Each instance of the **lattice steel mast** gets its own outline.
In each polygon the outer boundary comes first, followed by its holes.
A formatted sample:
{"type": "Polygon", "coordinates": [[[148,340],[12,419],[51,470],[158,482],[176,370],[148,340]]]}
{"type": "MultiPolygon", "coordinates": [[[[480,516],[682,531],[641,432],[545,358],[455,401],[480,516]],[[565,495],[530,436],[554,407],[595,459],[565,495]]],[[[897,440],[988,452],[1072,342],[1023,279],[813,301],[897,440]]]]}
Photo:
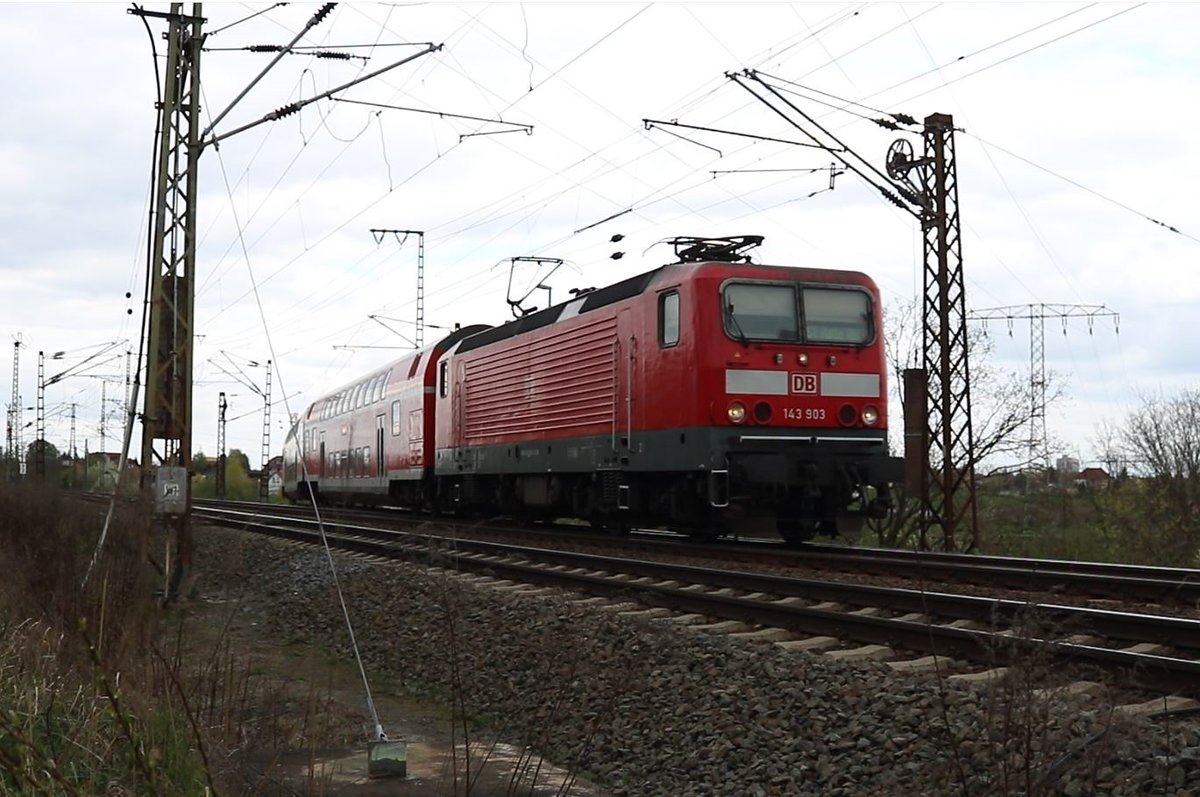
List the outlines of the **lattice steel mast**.
{"type": "Polygon", "coordinates": [[[46,474],[45,408],[45,359],[43,351],[38,351],[38,358],[37,397],[36,402],[36,434],[35,443],[37,450],[34,455],[35,481],[39,483],[44,483],[46,474]]]}
{"type": "Polygon", "coordinates": [[[393,234],[401,247],[410,235],[417,235],[418,243],[416,293],[415,347],[419,349],[423,347],[425,322],[424,315],[425,235],[424,231],[391,229],[380,229],[374,228],[370,230],[378,245],[386,235],[393,234]]]}
{"type": "Polygon", "coordinates": [[[217,451],[216,497],[223,500],[226,496],[226,415],[228,406],[225,392],[221,391],[219,395],[218,410],[217,451]]]}
{"type": "Polygon", "coordinates": [[[929,382],[929,433],[927,439],[928,462],[942,465],[935,478],[931,472],[923,499],[926,521],[922,527],[923,534],[933,525],[940,526],[945,550],[957,548],[959,528],[965,525],[968,536],[966,547],[976,547],[978,526],[974,473],[974,445],[971,410],[965,291],[962,258],[953,121],[951,115],[933,114],[924,119],[924,162],[919,169],[925,206],[921,221],[924,235],[924,289],[923,362],[929,382]]]}
{"type": "Polygon", "coordinates": [[[7,418],[7,435],[8,451],[12,463],[9,478],[14,481],[18,480],[24,471],[24,464],[21,401],[19,389],[19,354],[22,341],[19,334],[14,342],[12,366],[11,401],[8,407],[7,418]]]}
{"type": "Polygon", "coordinates": [[[269,495],[269,480],[268,467],[270,456],[270,437],[272,366],[272,362],[268,359],[266,366],[265,388],[263,392],[264,406],[261,457],[261,468],[259,484],[259,502],[267,502],[269,495]]]}
{"type": "Polygon", "coordinates": [[[168,22],[166,65],[160,110],[160,134],[155,168],[156,190],[151,229],[147,355],[141,451],[141,485],[155,511],[174,532],[176,552],[167,556],[168,580],[165,598],[175,598],[190,572],[192,560],[190,479],[193,368],[196,207],[198,192],[197,167],[201,149],[200,89],[200,60],[203,44],[201,3],[193,4],[191,16],[183,13],[183,3],[172,3],[168,14],[133,9],[132,13],[163,18],[168,22]]]}

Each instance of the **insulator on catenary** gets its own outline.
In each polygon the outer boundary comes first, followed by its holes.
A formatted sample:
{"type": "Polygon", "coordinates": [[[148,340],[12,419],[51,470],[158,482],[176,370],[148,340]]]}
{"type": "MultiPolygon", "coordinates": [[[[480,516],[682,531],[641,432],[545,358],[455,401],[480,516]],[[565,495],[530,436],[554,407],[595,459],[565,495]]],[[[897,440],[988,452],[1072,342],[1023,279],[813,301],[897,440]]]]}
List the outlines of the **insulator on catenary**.
{"type": "Polygon", "coordinates": [[[277,120],[298,112],[300,105],[299,103],[291,103],[276,110],[270,114],[268,118],[272,120],[277,120]]]}
{"type": "Polygon", "coordinates": [[[324,20],[332,11],[336,5],[336,3],[327,3],[320,8],[314,15],[310,23],[310,26],[315,26],[324,20]]]}
{"type": "Polygon", "coordinates": [[[908,206],[897,196],[890,191],[881,187],[880,190],[885,198],[899,208],[906,210],[908,210],[908,206]]]}

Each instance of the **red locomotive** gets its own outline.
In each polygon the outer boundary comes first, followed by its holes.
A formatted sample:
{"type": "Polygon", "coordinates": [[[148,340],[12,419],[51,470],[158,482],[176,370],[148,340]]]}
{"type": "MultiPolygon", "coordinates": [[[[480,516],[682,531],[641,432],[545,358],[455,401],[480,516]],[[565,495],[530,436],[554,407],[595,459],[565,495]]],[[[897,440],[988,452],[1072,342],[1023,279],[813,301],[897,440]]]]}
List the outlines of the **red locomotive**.
{"type": "Polygon", "coordinates": [[[450,511],[579,518],[619,529],[631,524],[666,526],[702,538],[740,530],[757,518],[769,518],[789,542],[837,531],[838,522],[888,511],[889,484],[902,478],[901,460],[888,455],[885,360],[878,289],[863,273],[753,264],[746,252],[762,242],[760,237],[672,240],[678,261],[493,328],[473,325],[312,403],[285,442],[285,492],[294,498],[309,489],[322,500],[390,503],[450,511]]]}

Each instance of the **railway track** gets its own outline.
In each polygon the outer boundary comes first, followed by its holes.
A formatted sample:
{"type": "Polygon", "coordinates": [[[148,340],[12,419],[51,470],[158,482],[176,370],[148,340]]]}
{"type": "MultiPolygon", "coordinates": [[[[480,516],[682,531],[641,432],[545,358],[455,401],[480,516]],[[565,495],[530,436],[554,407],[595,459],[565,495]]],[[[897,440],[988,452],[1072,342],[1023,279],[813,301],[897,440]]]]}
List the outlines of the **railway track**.
{"type": "MultiPolygon", "coordinates": [[[[662,613],[699,628],[730,632],[801,649],[825,650],[841,658],[887,658],[898,669],[955,668],[953,661],[971,662],[972,672],[959,673],[963,678],[1034,660],[1086,675],[1095,674],[1153,692],[1200,698],[1200,621],[1192,619],[791,577],[458,538],[439,538],[424,534],[329,522],[325,531],[331,546],[369,556],[409,560],[452,568],[507,590],[553,587],[591,595],[638,613],[662,613]]],[[[249,512],[209,507],[196,508],[197,521],[229,526],[305,543],[320,543],[315,521],[302,518],[265,517],[260,506],[249,512]]]]}
{"type": "MultiPolygon", "coordinates": [[[[516,538],[532,541],[543,547],[580,545],[632,555],[686,557],[702,560],[718,560],[731,566],[763,567],[861,574],[897,578],[920,584],[962,584],[1053,594],[1065,599],[1071,596],[1115,602],[1145,602],[1200,611],[1200,570],[1180,568],[881,549],[811,544],[793,550],[773,540],[750,539],[721,541],[698,545],[676,535],[650,531],[619,538],[597,534],[581,527],[522,527],[439,518],[435,521],[462,540],[469,537],[516,538]]],[[[402,513],[326,508],[321,515],[336,524],[352,520],[364,526],[386,526],[404,529],[431,519],[402,513]]],[[[241,509],[249,513],[265,511],[261,503],[196,502],[198,507],[241,509]]],[[[270,505],[269,512],[311,518],[310,507],[270,505]]]]}

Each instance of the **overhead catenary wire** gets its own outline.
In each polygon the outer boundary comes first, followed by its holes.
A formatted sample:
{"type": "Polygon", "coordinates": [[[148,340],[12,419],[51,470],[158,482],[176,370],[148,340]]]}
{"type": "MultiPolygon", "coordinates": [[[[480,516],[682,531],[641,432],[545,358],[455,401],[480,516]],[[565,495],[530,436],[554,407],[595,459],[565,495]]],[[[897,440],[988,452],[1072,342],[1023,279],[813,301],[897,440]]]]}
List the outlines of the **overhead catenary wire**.
{"type": "MultiPolygon", "coordinates": [[[[529,214],[539,212],[539,209],[545,206],[545,200],[539,198],[536,202],[536,204],[530,204],[529,209],[529,214]]],[[[624,203],[619,206],[624,209],[632,206],[624,203]]],[[[515,187],[513,191],[519,191],[522,187],[515,187]]]]}
{"type": "MultiPolygon", "coordinates": [[[[1017,209],[1027,227],[1033,235],[1045,254],[1064,281],[1082,302],[1078,291],[1039,232],[992,157],[988,152],[987,157],[989,162],[1013,204],[1017,209]]],[[[994,258],[1011,277],[1018,284],[1032,297],[1037,296],[1007,263],[992,252],[994,258]]],[[[915,37],[931,63],[935,63],[933,55],[916,25],[916,21],[909,18],[909,25],[915,37]]],[[[971,286],[973,294],[980,291],[988,293],[994,303],[1000,301],[970,273],[963,274],[967,284],[971,286]]],[[[985,237],[976,233],[972,225],[966,222],[960,222],[981,242],[991,250],[989,243],[985,237]]],[[[956,118],[959,128],[971,126],[970,119],[962,115],[961,110],[956,118]]],[[[946,86],[947,91],[954,97],[954,87],[946,86]]],[[[963,105],[955,99],[955,106],[962,109],[963,105]]],[[[902,8],[907,19],[907,10],[902,8]]],[[[936,70],[940,78],[940,70],[936,70]]]]}
{"type": "MultiPolygon", "coordinates": [[[[611,35],[612,31],[608,31],[604,38],[606,38],[611,35]]],[[[577,55],[575,59],[571,59],[572,61],[577,60],[578,56],[577,55]]],[[[594,43],[593,46],[588,47],[594,47],[594,43]]],[[[628,20],[625,21],[628,22],[628,20]]],[[[246,294],[241,294],[244,295],[246,294]]]]}
{"type": "Polygon", "coordinates": [[[1200,238],[1182,230],[1174,225],[1158,219],[1121,201],[1035,162],[1000,145],[964,131],[964,134],[976,140],[986,148],[992,148],[1031,166],[1055,178],[1080,189],[1159,227],[1196,243],[1200,243],[1200,238]]]}
{"type": "MultiPolygon", "coordinates": [[[[533,228],[528,218],[540,218],[537,214],[544,216],[548,212],[556,210],[553,204],[547,206],[541,202],[539,196],[539,209],[530,208],[530,214],[526,221],[517,223],[516,229],[520,231],[522,227],[532,228],[535,236],[540,240],[546,240],[557,234],[558,229],[551,229],[539,227],[533,228]]],[[[687,194],[680,194],[681,203],[671,205],[671,215],[675,218],[683,217],[684,206],[690,206],[698,211],[711,205],[705,201],[711,198],[704,196],[699,192],[687,194]]],[[[317,212],[311,204],[306,202],[304,205],[304,210],[305,220],[308,225],[308,241],[316,240],[317,236],[324,231],[323,226],[324,220],[316,216],[317,212]]],[[[323,260],[327,263],[330,263],[335,251],[334,241],[330,240],[325,246],[320,248],[302,261],[301,265],[310,266],[323,260]]],[[[630,214],[623,217],[620,223],[624,223],[627,221],[634,226],[643,226],[643,224],[648,224],[650,220],[659,216],[659,210],[664,209],[664,205],[660,204],[648,210],[645,218],[636,214],[630,214]]],[[[328,322],[330,326],[340,325],[343,319],[339,317],[335,317],[333,313],[329,312],[330,308],[330,304],[322,304],[322,325],[328,322]]],[[[470,257],[457,258],[457,251],[454,251],[455,258],[447,261],[451,266],[462,271],[468,270],[470,263],[470,257]]],[[[530,33],[530,41],[532,41],[528,50],[528,54],[534,58],[541,55],[541,43],[534,34],[535,31],[530,33]]],[[[226,324],[211,325],[210,328],[205,330],[210,336],[210,340],[217,342],[219,336],[223,335],[226,330],[226,324]]],[[[724,210],[716,212],[710,212],[708,220],[704,220],[697,215],[698,223],[704,224],[711,220],[715,222],[720,220],[723,224],[725,219],[724,210]]],[[[773,203],[773,198],[767,197],[767,194],[757,194],[757,196],[748,196],[752,201],[761,206],[767,206],[773,203]]],[[[242,222],[246,228],[247,241],[252,241],[257,232],[256,228],[257,224],[250,224],[246,223],[246,216],[242,214],[242,222]]],[[[258,269],[264,271],[263,267],[266,262],[262,255],[266,251],[264,246],[260,246],[256,251],[252,252],[256,257],[258,269]]],[[[281,138],[285,138],[287,133],[293,130],[293,125],[283,125],[281,132],[285,136],[278,136],[270,141],[269,146],[274,146],[281,143],[281,138]]],[[[605,215],[603,212],[588,217],[588,210],[586,205],[591,203],[584,204],[583,219],[583,223],[592,221],[605,215]]],[[[237,286],[230,288],[230,282],[228,279],[222,288],[225,298],[235,295],[237,286]]],[[[844,56],[847,47],[836,47],[832,46],[833,39],[831,37],[828,43],[830,42],[829,51],[836,55],[844,56]]],[[[563,77],[573,80],[576,84],[582,88],[583,84],[578,73],[567,73],[563,77]]],[[[331,125],[335,132],[341,132],[342,126],[336,123],[347,118],[331,117],[331,125]]],[[[469,199],[463,199],[462,202],[458,202],[453,210],[468,209],[472,204],[469,199]]],[[[391,149],[391,154],[398,167],[402,170],[407,168],[396,155],[397,149],[391,149]]],[[[856,30],[861,30],[857,20],[865,18],[870,18],[870,14],[864,12],[862,17],[856,18],[856,22],[846,27],[856,30]]],[[[614,199],[624,199],[619,190],[607,191],[607,196],[614,199]]],[[[649,161],[642,161],[630,160],[629,163],[635,164],[631,168],[631,175],[633,170],[638,168],[638,162],[643,169],[649,161]]],[[[400,13],[396,13],[395,18],[397,23],[395,26],[395,30],[403,30],[402,19],[400,13]]],[[[616,40],[612,40],[614,46],[624,49],[626,43],[623,37],[616,40]]],[[[803,48],[803,52],[807,55],[815,54],[816,47],[807,46],[803,48]]],[[[299,338],[293,338],[293,340],[284,339],[281,343],[285,349],[292,345],[294,340],[299,340],[299,338]]],[[[690,13],[698,19],[708,19],[702,12],[697,10],[690,13]]],[[[596,50],[596,55],[605,56],[612,55],[611,50],[596,50]]],[[[243,196],[239,196],[239,212],[246,206],[247,203],[243,196]]],[[[712,49],[718,59],[724,59],[724,50],[712,49]]],[[[307,276],[295,268],[292,272],[295,276],[297,281],[302,277],[307,276]]],[[[1113,196],[1124,199],[1128,201],[1129,197],[1120,193],[1108,192],[1113,196]]],[[[307,168],[315,161],[307,159],[301,162],[301,166],[307,168]]],[[[298,232],[295,237],[295,246],[300,247],[303,245],[298,232]]],[[[230,178],[235,178],[240,180],[243,177],[241,173],[230,172],[230,178]]],[[[638,24],[650,22],[650,13],[646,16],[643,16],[638,24]]],[[[293,209],[292,217],[285,219],[284,223],[289,223],[293,221],[296,215],[296,209],[293,209]]],[[[701,32],[696,30],[689,30],[689,36],[702,36],[701,32]]],[[[520,31],[514,38],[517,47],[521,46],[520,31]]],[[[454,293],[455,287],[443,287],[447,295],[454,293]]],[[[714,43],[707,40],[702,40],[704,47],[712,48],[714,43]]],[[[616,207],[622,209],[628,208],[629,204],[621,201],[616,207]]],[[[756,189],[757,185],[750,185],[750,181],[745,181],[744,184],[738,184],[738,187],[749,186],[756,189]]],[[[506,34],[510,34],[510,30],[497,26],[497,30],[506,34]]],[[[396,132],[389,129],[388,131],[389,140],[393,140],[396,132]]],[[[535,22],[535,12],[529,11],[530,22],[535,22]]],[[[306,128],[312,119],[312,115],[305,115],[306,128]]],[[[241,324],[229,324],[227,329],[238,329],[241,324]]],[[[514,191],[520,190],[523,185],[515,184],[511,186],[514,191]]],[[[365,266],[369,266],[374,262],[366,262],[359,270],[360,272],[366,270],[365,266]]],[[[368,131],[367,136],[369,140],[374,138],[373,133],[377,131],[368,131]]],[[[280,232],[287,227],[283,224],[276,228],[276,232],[280,232]]],[[[393,302],[400,300],[394,296],[388,296],[388,301],[393,302]]],[[[739,214],[740,211],[730,206],[731,214],[739,214]]],[[[853,96],[861,99],[859,92],[847,92],[853,96]]],[[[850,46],[855,42],[862,41],[862,36],[856,36],[850,46]]],[[[349,17],[358,12],[351,10],[346,12],[346,16],[349,17]]],[[[262,178],[264,173],[260,172],[253,176],[257,179],[262,178]]],[[[365,145],[369,143],[374,145],[373,141],[362,140],[361,145],[365,145]]],[[[259,220],[266,220],[270,215],[264,213],[259,220]]],[[[211,270],[205,269],[210,274],[198,275],[202,279],[211,274],[211,270]]],[[[583,172],[577,172],[571,175],[571,178],[576,178],[583,172]]],[[[231,167],[234,162],[229,158],[227,153],[227,162],[231,167]]],[[[258,193],[254,193],[250,204],[253,205],[253,199],[257,199],[258,193]]],[[[521,204],[515,199],[511,206],[517,206],[521,204]]],[[[538,76],[544,73],[541,67],[538,67],[538,76]]],[[[513,216],[504,220],[505,224],[517,216],[513,216]]],[[[487,22],[492,22],[493,18],[484,16],[487,22]]],[[[793,28],[799,28],[803,30],[803,25],[793,25],[793,28]]],[[[570,246],[579,246],[578,242],[570,242],[570,246]]],[[[788,76],[792,76],[792,70],[785,71],[788,76]]],[[[577,228],[582,224],[571,224],[571,227],[577,228]]],[[[612,150],[604,152],[605,155],[612,155],[612,150]]],[[[720,35],[721,29],[714,29],[716,34],[720,35]]],[[[604,144],[608,143],[607,138],[598,143],[604,144]]],[[[382,18],[384,13],[376,13],[377,17],[382,18]]],[[[337,212],[341,212],[341,209],[337,209],[331,217],[335,216],[337,212]]],[[[764,43],[775,44],[769,40],[764,40],[764,43]]],[[[675,149],[686,149],[684,148],[674,148],[674,144],[667,144],[675,149]]],[[[272,260],[272,264],[280,262],[280,260],[272,260]]],[[[514,145],[521,146],[520,142],[514,142],[514,145]]],[[[618,162],[619,158],[614,157],[613,161],[618,162]]],[[[336,265],[341,269],[342,264],[341,262],[336,265]]],[[[292,282],[292,277],[288,276],[287,280],[292,282]]],[[[452,162],[446,163],[445,166],[451,166],[452,162]]],[[[346,208],[348,209],[352,203],[347,203],[346,208]]],[[[659,110],[657,106],[649,110],[659,110]]],[[[1132,202],[1131,205],[1138,205],[1138,202],[1132,202]]],[[[322,102],[322,110],[329,110],[324,107],[322,102]]],[[[391,13],[391,7],[388,7],[388,13],[391,13]]],[[[803,10],[797,10],[797,13],[803,13],[803,10]]],[[[873,36],[876,29],[870,31],[873,36]]],[[[353,252],[351,257],[346,259],[353,260],[353,252]]],[[[631,194],[635,194],[639,191],[632,191],[631,194]]],[[[788,31],[788,35],[792,35],[792,31],[788,31]]],[[[1050,162],[1051,166],[1054,166],[1055,162],[1050,162]]],[[[670,189],[663,193],[671,193],[670,189]]],[[[981,130],[977,132],[982,132],[986,135],[985,131],[981,130]]],[[[366,191],[362,196],[368,196],[366,191]]],[[[731,45],[731,50],[736,48],[731,45]]],[[[807,18],[810,14],[804,14],[807,18]]],[[[340,35],[340,31],[337,31],[337,35],[340,35]]],[[[828,70],[832,73],[832,67],[828,70]]],[[[843,185],[839,184],[839,190],[843,185]]],[[[324,296],[318,296],[318,298],[324,298],[324,296]]],[[[348,162],[343,159],[342,163],[348,162]]],[[[437,300],[441,301],[444,299],[440,298],[437,300]]],[[[306,17],[308,12],[304,12],[306,17]]],[[[623,17],[625,12],[621,12],[623,17]]],[[[871,54],[869,49],[867,54],[871,54]]],[[[487,79],[483,81],[487,84],[487,79]]],[[[593,143],[588,140],[588,144],[593,143]]],[[[247,197],[251,194],[247,192],[247,197]]],[[[996,49],[991,51],[995,53],[996,49]]],[[[974,251],[974,245],[971,250],[974,251]]],[[[915,12],[912,16],[916,16],[915,12]]],[[[871,19],[873,23],[875,19],[871,19]]],[[[326,30],[323,28],[321,32],[326,30]]],[[[398,80],[394,83],[398,84],[398,80]]],[[[308,271],[307,267],[304,271],[308,271]]],[[[246,306],[245,303],[241,306],[246,306]]]]}

